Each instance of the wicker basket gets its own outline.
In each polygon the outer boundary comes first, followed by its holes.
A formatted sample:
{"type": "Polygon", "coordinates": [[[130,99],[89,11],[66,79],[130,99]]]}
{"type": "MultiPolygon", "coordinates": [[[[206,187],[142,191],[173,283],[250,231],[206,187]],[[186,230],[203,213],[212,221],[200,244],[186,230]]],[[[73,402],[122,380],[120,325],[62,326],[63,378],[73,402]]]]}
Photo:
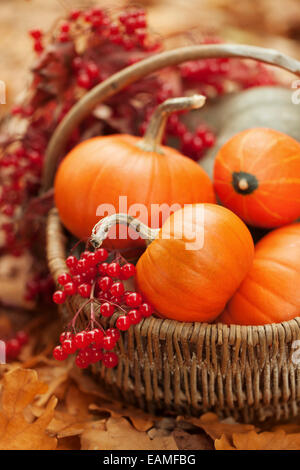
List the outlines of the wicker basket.
{"type": "MultiPolygon", "coordinates": [[[[92,373],[115,397],[154,413],[171,412],[198,416],[205,411],[214,411],[221,417],[230,415],[239,420],[247,422],[261,421],[271,418],[276,420],[287,419],[300,413],[300,367],[292,362],[293,341],[300,339],[300,318],[279,324],[261,326],[213,325],[197,323],[182,323],[150,317],[123,334],[118,344],[119,364],[115,369],[106,369],[98,364],[92,366],[92,373]]],[[[279,66],[300,75],[300,63],[276,51],[247,46],[209,45],[205,46],[192,46],[162,53],[140,62],[118,73],[93,89],[74,107],[58,127],[49,143],[44,171],[44,191],[51,187],[56,167],[66,142],[75,126],[90,113],[94,106],[133,82],[163,67],[194,59],[210,57],[248,57],[279,66]]],[[[49,213],[47,227],[47,253],[50,270],[55,280],[66,268],[65,264],[67,235],[60,222],[58,212],[54,209],[49,213]]],[[[68,320],[74,314],[81,302],[80,297],[72,299],[62,311],[68,320]]],[[[115,324],[116,314],[105,323],[115,324]]]]}

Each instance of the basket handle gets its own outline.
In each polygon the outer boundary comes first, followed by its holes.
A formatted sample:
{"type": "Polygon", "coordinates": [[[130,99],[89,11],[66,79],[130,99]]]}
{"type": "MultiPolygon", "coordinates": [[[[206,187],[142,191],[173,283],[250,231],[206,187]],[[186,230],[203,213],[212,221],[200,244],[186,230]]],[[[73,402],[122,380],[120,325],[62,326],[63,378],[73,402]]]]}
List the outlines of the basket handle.
{"type": "Polygon", "coordinates": [[[276,50],[252,46],[242,45],[215,44],[211,45],[198,45],[179,48],[157,54],[136,63],[123,69],[96,86],[74,105],[57,127],[50,140],[46,152],[43,170],[41,191],[43,193],[52,187],[58,160],[63,152],[67,142],[74,129],[89,115],[95,106],[122,90],[127,86],[144,77],[160,69],[170,66],[176,65],[191,60],[210,58],[221,58],[230,57],[254,59],[266,63],[274,65],[287,70],[300,76],[300,62],[276,50]]]}

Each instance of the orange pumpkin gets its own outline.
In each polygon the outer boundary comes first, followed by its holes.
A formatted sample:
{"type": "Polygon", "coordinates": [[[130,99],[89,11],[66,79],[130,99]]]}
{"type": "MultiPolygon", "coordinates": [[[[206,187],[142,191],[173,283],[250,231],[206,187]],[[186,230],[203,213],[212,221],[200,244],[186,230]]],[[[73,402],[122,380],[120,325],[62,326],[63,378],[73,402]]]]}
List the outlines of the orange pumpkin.
{"type": "Polygon", "coordinates": [[[239,133],[230,139],[220,150],[216,157],[214,169],[214,185],[216,193],[222,203],[237,214],[247,223],[254,226],[269,228],[281,226],[294,221],[300,216],[300,144],[292,138],[280,132],[271,129],[259,128],[254,128],[239,133]]]}
{"type": "Polygon", "coordinates": [[[91,240],[94,246],[99,246],[105,237],[107,229],[116,223],[127,223],[136,228],[146,239],[153,240],[139,259],[136,268],[136,280],[138,288],[144,296],[155,308],[161,316],[180,321],[190,322],[194,321],[205,322],[213,321],[221,312],[246,275],[251,266],[254,252],[253,240],[247,227],[237,216],[227,209],[214,204],[198,204],[187,206],[171,215],[161,229],[155,230],[146,227],[138,221],[121,214],[103,220],[96,226],[91,240]]]}
{"type": "MultiPolygon", "coordinates": [[[[55,201],[61,220],[70,231],[79,238],[86,239],[99,218],[108,214],[102,213],[97,215],[97,206],[104,204],[115,212],[126,211],[119,208],[119,196],[126,196],[128,209],[135,204],[143,204],[147,212],[140,212],[139,216],[143,222],[159,228],[165,219],[160,213],[159,205],[164,204],[170,206],[174,204],[181,205],[198,202],[215,202],[215,197],[212,183],[204,171],[193,161],[172,148],[160,145],[160,141],[168,114],[181,109],[198,108],[204,104],[205,98],[200,95],[190,97],[170,99],[158,107],[154,114],[144,138],[140,138],[127,135],[116,135],[92,138],[75,147],[64,159],[58,169],[55,181],[55,201]]],[[[119,248],[137,244],[123,233],[124,240],[114,240],[110,245],[119,248]]],[[[138,216],[138,211],[131,215],[138,216]]]]}
{"type": "Polygon", "coordinates": [[[251,325],[260,325],[290,320],[300,315],[300,222],[274,230],[261,239],[256,246],[253,266],[237,291],[228,304],[225,312],[220,316],[219,321],[228,324],[251,325]]]}

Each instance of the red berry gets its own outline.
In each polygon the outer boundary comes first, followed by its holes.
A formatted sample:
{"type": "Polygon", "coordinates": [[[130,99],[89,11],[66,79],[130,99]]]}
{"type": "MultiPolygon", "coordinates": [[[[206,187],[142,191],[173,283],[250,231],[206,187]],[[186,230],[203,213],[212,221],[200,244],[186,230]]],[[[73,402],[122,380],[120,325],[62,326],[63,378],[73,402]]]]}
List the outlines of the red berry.
{"type": "Polygon", "coordinates": [[[127,295],[125,300],[126,304],[130,307],[138,307],[142,302],[142,295],[136,292],[133,292],[127,295]]]}
{"type": "Polygon", "coordinates": [[[81,297],[85,298],[89,298],[91,293],[91,285],[87,283],[83,283],[78,286],[78,292],[81,297]]]}
{"type": "Polygon", "coordinates": [[[72,62],[72,67],[75,71],[79,71],[82,67],[83,65],[83,61],[82,57],[81,57],[78,56],[74,58],[72,62]]]}
{"type": "Polygon", "coordinates": [[[99,293],[98,298],[102,300],[109,301],[110,301],[112,297],[110,292],[106,292],[102,293],[99,293]]]}
{"type": "Polygon", "coordinates": [[[70,41],[70,37],[68,33],[64,32],[61,32],[58,37],[59,42],[66,42],[70,41]]]}
{"type": "Polygon", "coordinates": [[[103,339],[103,348],[106,350],[110,350],[114,348],[116,344],[116,339],[109,335],[105,335],[103,339]]]}
{"type": "Polygon", "coordinates": [[[36,40],[34,44],[34,48],[35,52],[39,53],[43,52],[44,48],[41,41],[39,39],[37,40],[36,40]]]}
{"type": "Polygon", "coordinates": [[[94,267],[98,262],[96,258],[95,253],[91,252],[90,252],[87,257],[87,262],[89,267],[94,267]]]}
{"type": "Polygon", "coordinates": [[[147,317],[151,316],[154,310],[154,308],[149,303],[145,302],[140,305],[139,310],[141,314],[143,317],[147,317]]]}
{"type": "Polygon", "coordinates": [[[98,266],[98,272],[102,275],[106,275],[107,273],[107,271],[108,263],[103,262],[103,263],[98,266]]]}
{"type": "Polygon", "coordinates": [[[98,286],[101,291],[105,292],[109,290],[113,283],[112,279],[110,277],[106,276],[101,278],[98,281],[98,286]]]}
{"type": "Polygon", "coordinates": [[[77,264],[77,268],[79,273],[83,273],[87,270],[88,266],[87,260],[85,258],[81,258],[78,262],[77,264]]]}
{"type": "Polygon", "coordinates": [[[91,347],[91,363],[96,363],[102,360],[103,358],[103,353],[100,348],[95,347],[91,347]]]}
{"type": "Polygon", "coordinates": [[[87,347],[90,343],[90,339],[86,331],[82,331],[78,333],[77,333],[74,338],[75,345],[76,345],[78,349],[82,349],[87,347]]]}
{"type": "Polygon", "coordinates": [[[113,262],[109,264],[108,263],[107,270],[107,274],[112,277],[114,278],[118,278],[120,274],[120,265],[118,263],[114,262],[113,262]]]}
{"type": "Polygon", "coordinates": [[[68,354],[63,350],[61,346],[56,346],[53,351],[53,356],[56,360],[61,361],[65,360],[67,358],[68,354]]]}
{"type": "Polygon", "coordinates": [[[66,260],[66,264],[68,267],[69,268],[73,268],[77,266],[78,261],[76,257],[74,256],[69,256],[66,260]]]}
{"type": "Polygon", "coordinates": [[[124,291],[124,286],[122,282],[117,282],[113,283],[110,289],[110,292],[113,296],[120,297],[123,295],[124,291]]]}
{"type": "Polygon", "coordinates": [[[120,269],[120,277],[125,280],[135,275],[135,267],[134,265],[130,263],[125,263],[120,269]]]}
{"type": "Polygon", "coordinates": [[[140,311],[135,309],[128,311],[128,314],[127,314],[130,319],[131,324],[135,324],[133,325],[139,324],[142,319],[142,315],[140,311]]]}
{"type": "Polygon", "coordinates": [[[21,330],[16,333],[16,338],[20,344],[22,346],[28,343],[29,338],[27,333],[25,331],[21,330]]]}
{"type": "Polygon", "coordinates": [[[53,301],[57,304],[62,304],[64,303],[66,299],[66,295],[64,291],[58,290],[54,292],[53,297],[53,301]]]}
{"type": "Polygon", "coordinates": [[[7,357],[11,359],[15,359],[19,354],[21,350],[21,345],[19,341],[15,338],[12,338],[6,342],[6,353],[7,357]]]}
{"type": "Polygon", "coordinates": [[[64,23],[60,26],[60,30],[65,33],[69,32],[70,30],[70,24],[65,22],[66,23],[64,23]]]}
{"type": "Polygon", "coordinates": [[[67,273],[62,273],[62,274],[58,276],[58,283],[63,286],[71,281],[71,276],[67,273]]]}
{"type": "Polygon", "coordinates": [[[34,29],[29,31],[30,36],[35,39],[40,39],[42,36],[42,31],[39,29],[34,29]]]}
{"type": "Polygon", "coordinates": [[[109,328],[108,330],[107,328],[106,334],[114,338],[116,342],[119,340],[120,336],[120,331],[118,329],[114,328],[109,328]]]}
{"type": "Polygon", "coordinates": [[[87,269],[86,274],[88,279],[92,279],[94,280],[98,273],[98,271],[96,267],[97,266],[92,266],[87,269]]]}
{"type": "Polygon", "coordinates": [[[75,295],[77,292],[77,287],[75,283],[73,282],[68,282],[68,283],[64,285],[64,292],[68,295],[75,295]]]}
{"type": "Polygon", "coordinates": [[[81,13],[81,11],[77,9],[75,9],[71,11],[69,16],[71,20],[75,20],[74,21],[78,19],[80,17],[81,13]]]}
{"type": "Polygon", "coordinates": [[[66,339],[66,340],[62,342],[61,346],[63,351],[67,354],[73,354],[77,350],[77,346],[75,341],[73,340],[75,339],[66,339]]]}
{"type": "Polygon", "coordinates": [[[91,348],[86,347],[86,348],[81,350],[78,354],[83,360],[89,364],[91,362],[92,356],[92,352],[91,348]]]}
{"type": "Polygon", "coordinates": [[[81,72],[78,77],[77,80],[77,84],[82,88],[88,89],[91,87],[92,83],[92,82],[88,74],[84,72],[81,72]]]}
{"type": "Polygon", "coordinates": [[[73,336],[71,332],[63,332],[62,334],[61,332],[60,339],[60,343],[64,342],[65,340],[69,340],[73,338],[73,336]]]}
{"type": "Polygon", "coordinates": [[[94,343],[98,345],[102,344],[102,339],[103,341],[104,334],[100,329],[96,328],[92,330],[91,330],[87,333],[90,343],[94,343]]]}
{"type": "Polygon", "coordinates": [[[106,260],[108,256],[108,253],[106,249],[102,248],[100,248],[94,252],[94,254],[97,260],[97,264],[98,263],[102,262],[106,260]]]}
{"type": "Polygon", "coordinates": [[[83,279],[81,275],[77,274],[78,275],[74,275],[72,279],[73,283],[77,286],[83,283],[83,279]]]}
{"type": "Polygon", "coordinates": [[[114,306],[111,304],[107,302],[106,302],[101,305],[100,310],[101,314],[105,317],[111,317],[113,315],[114,311],[114,306]]]}
{"type": "Polygon", "coordinates": [[[105,367],[110,368],[111,368],[115,367],[118,363],[118,356],[114,353],[112,352],[108,352],[104,354],[103,357],[102,361],[105,367]]]}
{"type": "Polygon", "coordinates": [[[94,62],[88,62],[85,67],[85,69],[88,75],[92,80],[98,78],[99,76],[99,70],[97,66],[94,62]]]}
{"type": "Polygon", "coordinates": [[[80,258],[81,259],[87,259],[89,256],[91,252],[86,250],[85,251],[81,253],[80,258]]]}
{"type": "Polygon", "coordinates": [[[122,316],[119,316],[116,322],[116,326],[119,330],[124,331],[128,330],[129,329],[131,325],[131,321],[129,317],[125,315],[120,315],[122,316]]]}
{"type": "Polygon", "coordinates": [[[80,354],[78,354],[75,360],[75,364],[78,365],[76,366],[82,369],[87,368],[89,364],[86,358],[84,357],[80,354]]]}

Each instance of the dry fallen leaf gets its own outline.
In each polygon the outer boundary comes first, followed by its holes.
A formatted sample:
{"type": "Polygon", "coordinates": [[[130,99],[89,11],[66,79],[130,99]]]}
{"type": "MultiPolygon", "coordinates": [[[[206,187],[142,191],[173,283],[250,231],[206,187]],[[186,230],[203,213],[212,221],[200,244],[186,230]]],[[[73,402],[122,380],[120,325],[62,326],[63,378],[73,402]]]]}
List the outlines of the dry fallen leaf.
{"type": "Polygon", "coordinates": [[[293,450],[300,450],[300,433],[294,434],[286,434],[282,429],[275,432],[266,432],[258,433],[254,431],[239,434],[233,433],[232,437],[233,447],[227,437],[223,435],[220,440],[215,440],[215,446],[217,450],[293,450]]]}
{"type": "Polygon", "coordinates": [[[223,434],[220,438],[215,440],[215,449],[218,450],[236,450],[236,448],[232,446],[232,444],[227,436],[223,434]]]}
{"type": "Polygon", "coordinates": [[[212,413],[207,413],[198,418],[191,418],[187,421],[203,429],[213,440],[220,439],[222,435],[229,437],[231,437],[233,433],[246,433],[255,429],[254,425],[237,423],[232,420],[233,419],[228,420],[220,421],[216,414],[212,413]]]}
{"type": "Polygon", "coordinates": [[[47,434],[46,429],[53,417],[54,410],[58,400],[54,397],[51,398],[41,416],[33,422],[28,422],[25,418],[25,410],[28,405],[33,402],[36,396],[47,391],[47,385],[39,381],[37,373],[33,370],[16,369],[4,375],[1,401],[0,424],[0,450],[52,450],[56,448],[57,443],[56,439],[51,437],[47,434]]]}
{"type": "Polygon", "coordinates": [[[191,434],[177,427],[173,432],[173,436],[180,450],[213,450],[214,448],[213,442],[209,436],[203,431],[196,434],[191,434]]]}
{"type": "Polygon", "coordinates": [[[93,422],[88,426],[81,436],[82,449],[85,450],[178,450],[175,440],[172,436],[156,438],[152,440],[148,437],[147,433],[137,431],[126,419],[121,417],[122,418],[109,418],[106,422],[104,420],[93,422]]]}

